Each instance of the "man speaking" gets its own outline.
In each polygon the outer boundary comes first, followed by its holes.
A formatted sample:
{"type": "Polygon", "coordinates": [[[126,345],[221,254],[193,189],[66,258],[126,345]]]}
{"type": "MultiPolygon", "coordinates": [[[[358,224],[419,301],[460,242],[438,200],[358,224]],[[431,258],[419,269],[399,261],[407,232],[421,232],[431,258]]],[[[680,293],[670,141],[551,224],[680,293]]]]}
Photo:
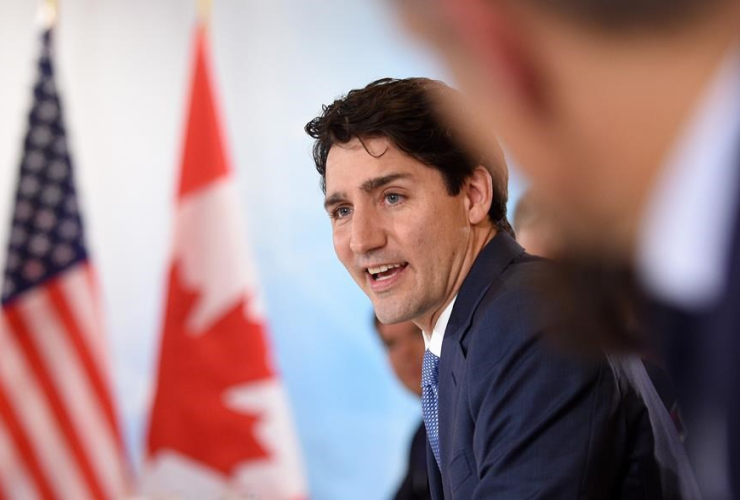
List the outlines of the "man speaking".
{"type": "Polygon", "coordinates": [[[336,255],[371,301],[380,322],[395,323],[410,320],[422,329],[426,345],[422,377],[422,408],[428,436],[429,481],[433,499],[571,499],[698,498],[674,429],[658,418],[654,425],[633,380],[644,373],[638,360],[610,361],[601,354],[586,362],[553,349],[543,337],[550,320],[535,282],[551,264],[526,254],[516,242],[506,216],[508,174],[502,155],[487,157],[463,147],[452,130],[433,112],[438,101],[455,102],[456,92],[442,83],[424,79],[383,79],[351,92],[324,108],[322,114],[307,124],[306,131],[315,141],[313,156],[322,181],[336,255]]]}

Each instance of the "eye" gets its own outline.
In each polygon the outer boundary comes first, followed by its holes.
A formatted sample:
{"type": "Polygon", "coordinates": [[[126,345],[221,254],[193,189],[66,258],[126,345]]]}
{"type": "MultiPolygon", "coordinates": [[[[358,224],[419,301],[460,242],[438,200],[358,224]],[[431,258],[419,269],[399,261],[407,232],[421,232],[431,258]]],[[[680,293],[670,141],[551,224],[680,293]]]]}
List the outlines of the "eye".
{"type": "Polygon", "coordinates": [[[400,203],[404,198],[404,196],[397,193],[388,193],[386,194],[385,195],[385,199],[388,204],[393,205],[400,203]]]}
{"type": "Polygon", "coordinates": [[[347,217],[351,214],[351,210],[350,207],[344,206],[340,206],[332,211],[330,215],[331,215],[331,218],[336,219],[343,219],[347,217]]]}

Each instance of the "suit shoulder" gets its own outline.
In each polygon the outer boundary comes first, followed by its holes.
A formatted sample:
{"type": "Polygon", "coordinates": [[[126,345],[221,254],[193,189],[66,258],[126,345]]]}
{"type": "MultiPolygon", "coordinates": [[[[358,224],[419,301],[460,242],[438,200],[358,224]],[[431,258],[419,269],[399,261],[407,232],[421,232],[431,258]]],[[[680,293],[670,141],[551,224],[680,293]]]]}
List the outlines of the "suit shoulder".
{"type": "Polygon", "coordinates": [[[547,323],[548,312],[545,307],[548,302],[542,289],[542,281],[552,264],[547,260],[525,254],[512,262],[493,282],[472,314],[471,331],[495,331],[503,334],[516,331],[518,335],[539,330],[547,323]]]}
{"type": "Polygon", "coordinates": [[[472,313],[470,325],[462,338],[461,346],[466,355],[473,358],[473,365],[489,368],[508,357],[518,358],[528,352],[539,351],[539,344],[543,342],[545,333],[555,320],[551,302],[543,289],[543,280],[554,265],[548,260],[525,254],[512,262],[494,281],[472,313]]]}
{"type": "Polygon", "coordinates": [[[552,273],[554,269],[554,265],[552,261],[545,258],[524,253],[512,261],[503,271],[498,279],[507,286],[509,290],[526,289],[533,291],[541,290],[542,280],[546,277],[548,273],[552,273]]]}

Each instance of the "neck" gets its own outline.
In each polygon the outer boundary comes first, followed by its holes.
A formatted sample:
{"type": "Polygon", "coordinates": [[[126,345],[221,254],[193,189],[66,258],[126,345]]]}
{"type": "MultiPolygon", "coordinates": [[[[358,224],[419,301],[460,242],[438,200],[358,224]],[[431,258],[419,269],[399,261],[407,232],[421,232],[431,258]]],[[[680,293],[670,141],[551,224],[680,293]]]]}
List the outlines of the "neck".
{"type": "Polygon", "coordinates": [[[464,256],[454,276],[450,281],[447,292],[442,302],[430,312],[413,321],[420,329],[429,335],[431,335],[434,328],[443,312],[457,295],[459,290],[478,256],[484,247],[496,236],[497,232],[496,228],[492,226],[490,227],[473,229],[473,233],[464,256]]]}

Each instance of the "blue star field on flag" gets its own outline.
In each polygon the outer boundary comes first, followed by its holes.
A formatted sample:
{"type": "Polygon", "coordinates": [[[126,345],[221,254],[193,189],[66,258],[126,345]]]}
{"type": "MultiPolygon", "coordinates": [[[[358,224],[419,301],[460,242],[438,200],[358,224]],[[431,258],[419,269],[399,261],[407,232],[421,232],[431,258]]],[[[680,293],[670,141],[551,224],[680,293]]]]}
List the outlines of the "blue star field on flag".
{"type": "Polygon", "coordinates": [[[68,152],[60,102],[55,83],[51,58],[52,44],[51,29],[43,33],[43,51],[38,63],[38,77],[34,87],[34,101],[30,114],[18,181],[2,291],[2,304],[7,304],[29,289],[53,278],[61,272],[87,258],[82,235],[82,227],[72,175],[72,166],[68,152]]]}

